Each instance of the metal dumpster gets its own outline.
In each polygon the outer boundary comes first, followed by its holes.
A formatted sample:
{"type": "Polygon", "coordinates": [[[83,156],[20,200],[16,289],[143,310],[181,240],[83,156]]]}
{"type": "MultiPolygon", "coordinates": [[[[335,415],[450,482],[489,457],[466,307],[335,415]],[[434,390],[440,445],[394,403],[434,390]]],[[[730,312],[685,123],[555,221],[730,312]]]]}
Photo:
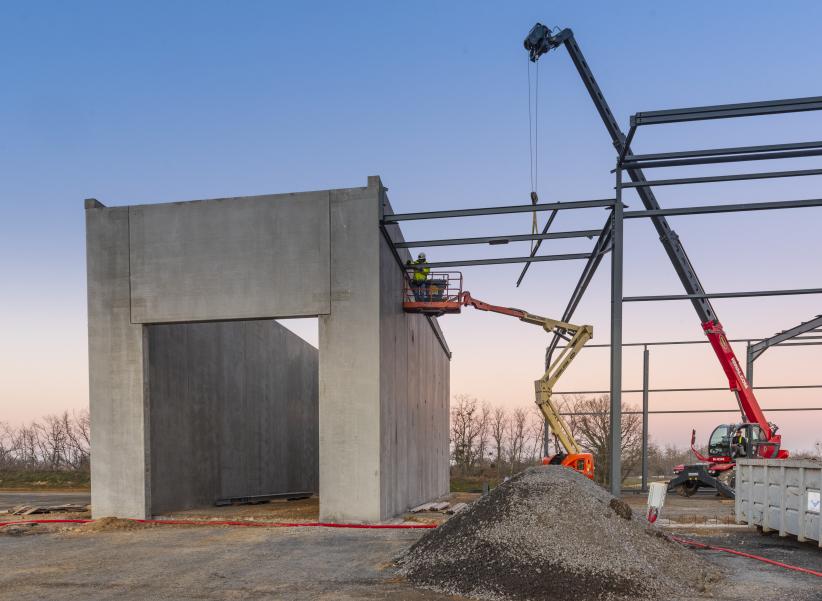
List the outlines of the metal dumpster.
{"type": "Polygon", "coordinates": [[[820,493],[822,489],[822,462],[809,460],[738,459],[736,468],[735,503],[736,523],[745,523],[761,527],[763,531],[778,531],[781,536],[796,535],[799,541],[816,540],[822,548],[822,519],[820,515],[820,493]]]}

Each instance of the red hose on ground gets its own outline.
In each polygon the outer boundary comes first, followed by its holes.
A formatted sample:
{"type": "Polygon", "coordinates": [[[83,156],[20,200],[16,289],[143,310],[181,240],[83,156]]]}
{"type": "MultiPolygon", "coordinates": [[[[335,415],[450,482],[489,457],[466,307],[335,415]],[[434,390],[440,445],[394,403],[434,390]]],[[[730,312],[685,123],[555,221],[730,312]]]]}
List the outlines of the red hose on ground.
{"type": "Polygon", "coordinates": [[[783,568],[809,574],[818,577],[822,577],[822,572],[817,571],[776,561],[763,557],[735,550],[702,543],[688,539],[681,538],[676,536],[669,537],[680,544],[702,548],[720,551],[760,561],[783,568]]]}
{"type": "MultiPolygon", "coordinates": [[[[223,525],[230,526],[265,527],[319,527],[365,529],[427,529],[436,528],[436,524],[357,524],[313,522],[299,523],[263,522],[237,521],[210,521],[182,520],[150,520],[134,519],[135,522],[151,524],[174,525],[219,526],[223,525]]],[[[0,522],[0,527],[12,525],[47,523],[78,523],[83,524],[95,521],[88,519],[36,519],[22,521],[0,522]]]]}

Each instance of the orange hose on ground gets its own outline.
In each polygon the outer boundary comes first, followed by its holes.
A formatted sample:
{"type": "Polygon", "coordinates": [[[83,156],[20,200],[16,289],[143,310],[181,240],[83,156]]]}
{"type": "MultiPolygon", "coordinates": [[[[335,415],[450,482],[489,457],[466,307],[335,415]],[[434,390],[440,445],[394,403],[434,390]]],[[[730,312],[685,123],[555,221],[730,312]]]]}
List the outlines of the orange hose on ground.
{"type": "MultiPolygon", "coordinates": [[[[234,521],[160,520],[152,520],[132,519],[136,522],[151,524],[174,525],[215,526],[225,525],[230,526],[269,527],[318,527],[364,529],[427,529],[436,528],[436,524],[356,524],[315,522],[297,523],[267,522],[234,521]]],[[[95,521],[90,519],[38,519],[7,522],[0,522],[0,527],[12,525],[59,523],[78,523],[83,524],[95,521]]]]}
{"type": "Polygon", "coordinates": [[[787,569],[809,574],[818,577],[822,577],[822,572],[817,571],[776,561],[763,557],[735,550],[702,543],[688,539],[681,538],[676,536],[669,537],[680,544],[719,551],[752,559],[787,569]]]}

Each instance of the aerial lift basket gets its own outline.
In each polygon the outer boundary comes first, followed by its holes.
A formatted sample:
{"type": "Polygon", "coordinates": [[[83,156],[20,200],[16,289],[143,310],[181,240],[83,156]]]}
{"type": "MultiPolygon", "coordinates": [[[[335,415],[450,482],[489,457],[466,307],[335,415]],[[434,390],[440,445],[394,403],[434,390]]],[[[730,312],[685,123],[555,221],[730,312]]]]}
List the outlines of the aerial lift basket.
{"type": "Polygon", "coordinates": [[[414,284],[414,270],[408,270],[408,277],[404,283],[403,294],[403,307],[405,311],[437,316],[449,313],[460,313],[462,305],[461,301],[463,280],[462,272],[430,272],[426,280],[419,285],[414,284]]]}

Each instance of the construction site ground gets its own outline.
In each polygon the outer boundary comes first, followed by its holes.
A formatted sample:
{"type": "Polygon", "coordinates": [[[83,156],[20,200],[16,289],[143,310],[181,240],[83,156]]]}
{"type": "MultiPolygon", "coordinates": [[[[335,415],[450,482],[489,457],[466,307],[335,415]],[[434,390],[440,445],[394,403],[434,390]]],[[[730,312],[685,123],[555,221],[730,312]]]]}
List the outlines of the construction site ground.
{"type": "MultiPolygon", "coordinates": [[[[31,600],[37,599],[72,600],[118,599],[125,601],[148,599],[180,600],[187,599],[338,599],[457,600],[462,598],[416,589],[394,574],[391,560],[428,531],[424,530],[350,530],[326,528],[275,528],[216,526],[148,526],[114,520],[90,525],[58,524],[0,528],[0,556],[4,559],[0,576],[0,599],[31,600]]],[[[671,534],[735,549],[822,572],[822,550],[813,543],[799,543],[793,539],[759,535],[755,530],[711,521],[732,518],[733,505],[706,493],[688,499],[670,495],[663,515],[672,521],[671,534]]],[[[705,596],[685,596],[679,600],[711,599],[756,601],[781,597],[799,601],[819,601],[822,597],[819,579],[752,560],[712,551],[697,552],[723,569],[727,576],[705,596]]],[[[180,518],[254,519],[260,521],[313,521],[316,517],[316,499],[300,501],[205,509],[174,514],[180,518]]],[[[13,505],[38,503],[44,499],[15,492],[13,505]]],[[[624,498],[637,510],[644,509],[645,497],[631,494],[624,498]]],[[[447,515],[415,515],[418,521],[443,521],[447,515]]],[[[55,493],[50,501],[77,502],[67,494],[55,493]]],[[[85,517],[89,514],[30,516],[47,518],[85,517]]],[[[12,521],[15,517],[0,515],[0,521],[12,521]]],[[[460,494],[458,500],[470,500],[470,494],[460,494]]],[[[10,499],[0,495],[0,504],[10,499]]]]}

